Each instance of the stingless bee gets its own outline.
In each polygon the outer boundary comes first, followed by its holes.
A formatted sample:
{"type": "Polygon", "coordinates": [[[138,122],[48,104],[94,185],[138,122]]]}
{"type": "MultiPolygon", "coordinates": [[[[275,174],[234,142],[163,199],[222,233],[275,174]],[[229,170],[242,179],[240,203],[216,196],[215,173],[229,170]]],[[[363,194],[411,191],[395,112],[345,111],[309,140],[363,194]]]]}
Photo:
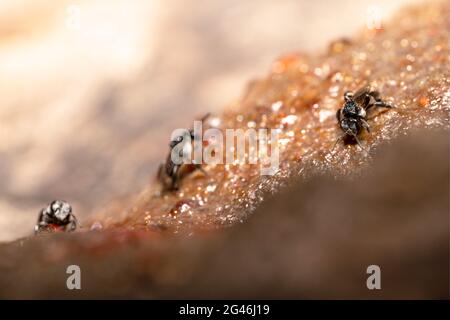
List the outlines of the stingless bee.
{"type": "Polygon", "coordinates": [[[340,127],[344,134],[344,135],[337,139],[336,143],[341,140],[347,137],[353,137],[361,148],[364,149],[358,137],[362,130],[365,129],[370,133],[370,127],[367,121],[367,114],[370,109],[376,107],[389,108],[393,108],[393,106],[384,101],[380,97],[380,93],[372,88],[368,86],[362,88],[355,93],[348,91],[344,94],[345,105],[337,111],[336,116],[340,127]]]}
{"type": "MultiPolygon", "coordinates": [[[[161,184],[163,188],[163,191],[175,191],[179,189],[179,183],[182,178],[188,174],[198,169],[204,172],[204,171],[200,164],[184,164],[186,163],[176,164],[172,159],[172,150],[186,139],[190,138],[191,144],[196,137],[193,129],[191,129],[186,133],[189,137],[181,135],[176,136],[169,144],[169,153],[166,159],[165,163],[160,165],[157,173],[157,179],[161,184]]],[[[209,113],[199,120],[204,122],[210,115],[209,113]]],[[[181,148],[179,156],[182,157],[183,153],[181,148]]]]}
{"type": "Polygon", "coordinates": [[[35,227],[35,234],[45,231],[50,232],[61,230],[62,231],[74,231],[77,227],[77,220],[72,212],[72,207],[65,201],[60,200],[56,200],[51,202],[48,206],[40,211],[38,221],[35,227]]]}

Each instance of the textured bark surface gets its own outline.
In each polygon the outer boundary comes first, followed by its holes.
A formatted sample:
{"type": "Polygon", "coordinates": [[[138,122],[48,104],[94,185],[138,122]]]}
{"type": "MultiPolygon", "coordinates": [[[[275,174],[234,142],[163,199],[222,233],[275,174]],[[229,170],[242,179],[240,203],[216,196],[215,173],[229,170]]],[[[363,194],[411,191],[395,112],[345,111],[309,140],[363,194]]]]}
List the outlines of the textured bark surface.
{"type": "Polygon", "coordinates": [[[281,148],[280,169],[275,176],[261,177],[258,165],[205,166],[207,175],[194,174],[184,178],[179,192],[162,195],[156,182],[137,195],[112,204],[74,234],[56,234],[24,239],[0,246],[0,296],[6,298],[29,297],[142,297],[151,298],[182,297],[243,297],[262,298],[361,297],[448,298],[449,280],[449,100],[450,94],[448,38],[449,34],[448,3],[441,2],[405,9],[379,32],[366,32],[350,40],[342,40],[331,43],[328,52],[318,55],[290,54],[275,62],[269,75],[264,79],[252,82],[245,97],[220,116],[220,128],[268,127],[281,129],[281,148]],[[368,119],[373,132],[360,136],[368,154],[354,145],[334,144],[340,134],[334,115],[343,102],[343,92],[356,89],[368,83],[380,91],[383,98],[396,106],[393,110],[373,112],[368,119]],[[371,264],[380,265],[383,273],[382,291],[374,292],[366,289],[366,267],[371,264]],[[66,290],[66,267],[71,264],[81,265],[83,291],[66,290]],[[88,231],[92,223],[101,223],[102,231],[88,231]],[[228,230],[216,230],[233,226],[228,230]]]}

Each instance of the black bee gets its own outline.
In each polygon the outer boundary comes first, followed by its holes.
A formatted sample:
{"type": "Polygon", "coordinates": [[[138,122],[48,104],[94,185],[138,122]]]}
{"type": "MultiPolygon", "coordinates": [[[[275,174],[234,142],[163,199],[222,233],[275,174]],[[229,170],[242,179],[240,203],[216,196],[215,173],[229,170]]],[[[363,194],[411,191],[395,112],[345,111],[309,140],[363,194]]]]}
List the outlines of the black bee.
{"type": "Polygon", "coordinates": [[[336,142],[347,137],[351,137],[355,139],[359,146],[364,149],[359,141],[358,136],[364,128],[370,133],[370,127],[367,121],[367,113],[372,107],[394,108],[392,106],[381,99],[379,92],[374,90],[370,87],[364,87],[356,92],[355,94],[349,91],[344,94],[345,105],[337,111],[336,116],[340,127],[344,133],[336,142]]]}
{"type": "MultiPolygon", "coordinates": [[[[157,177],[158,181],[162,184],[164,191],[174,191],[178,190],[179,186],[179,181],[186,175],[198,169],[202,170],[204,172],[200,164],[175,164],[172,160],[171,156],[173,148],[182,142],[186,138],[182,135],[181,135],[174,138],[169,144],[169,153],[166,159],[165,163],[160,165],[158,170],[157,177]]],[[[193,129],[189,129],[189,135],[192,142],[197,137],[195,137],[193,129]]],[[[209,113],[203,117],[200,121],[204,121],[209,117],[209,113]]],[[[180,150],[180,157],[182,157],[183,150],[180,150]]]]}
{"type": "Polygon", "coordinates": [[[56,200],[51,202],[48,206],[40,211],[39,218],[34,230],[36,234],[41,232],[46,231],[50,232],[59,230],[68,231],[74,231],[77,227],[77,220],[72,212],[72,208],[66,201],[56,200]]]}

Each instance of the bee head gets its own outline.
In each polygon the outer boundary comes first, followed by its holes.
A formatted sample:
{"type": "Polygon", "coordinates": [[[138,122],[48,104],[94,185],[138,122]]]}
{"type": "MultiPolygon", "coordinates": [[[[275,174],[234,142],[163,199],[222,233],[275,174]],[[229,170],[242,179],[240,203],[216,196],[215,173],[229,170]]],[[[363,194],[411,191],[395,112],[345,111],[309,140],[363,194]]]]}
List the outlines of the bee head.
{"type": "Polygon", "coordinates": [[[70,205],[67,202],[59,200],[55,200],[51,205],[51,210],[53,214],[59,221],[63,221],[72,213],[72,209],[70,205]]]}

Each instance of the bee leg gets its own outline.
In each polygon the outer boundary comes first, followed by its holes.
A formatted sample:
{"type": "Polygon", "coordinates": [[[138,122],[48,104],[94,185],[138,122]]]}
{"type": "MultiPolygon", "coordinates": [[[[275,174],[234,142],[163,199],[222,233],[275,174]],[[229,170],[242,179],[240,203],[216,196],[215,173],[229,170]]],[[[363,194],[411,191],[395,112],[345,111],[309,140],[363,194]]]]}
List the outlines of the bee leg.
{"type": "Polygon", "coordinates": [[[344,139],[345,135],[341,135],[341,136],[337,138],[334,144],[332,150],[331,148],[331,152],[333,152],[335,148],[339,141],[342,141],[344,139]]]}
{"type": "Polygon", "coordinates": [[[363,128],[365,128],[370,134],[371,130],[370,132],[370,127],[366,120],[365,119],[361,119],[361,123],[363,128]]]}
{"type": "Polygon", "coordinates": [[[367,94],[373,97],[376,101],[380,101],[381,99],[380,100],[380,95],[379,91],[374,90],[372,91],[371,91],[367,94]]]}
{"type": "Polygon", "coordinates": [[[392,108],[394,107],[388,103],[385,102],[381,100],[377,100],[374,104],[373,106],[377,107],[392,108]]]}
{"type": "MultiPolygon", "coordinates": [[[[335,148],[339,141],[341,141],[345,138],[346,134],[344,134],[337,138],[334,144],[332,150],[331,148],[331,152],[333,152],[335,148]]],[[[341,110],[343,109],[338,109],[336,113],[336,117],[338,121],[340,127],[342,128],[341,123],[341,110]]],[[[350,92],[346,92],[347,97],[349,95],[353,96],[352,95],[354,94],[350,92]]]]}
{"type": "Polygon", "coordinates": [[[394,108],[394,106],[390,105],[391,104],[385,102],[381,100],[377,100],[372,103],[371,103],[366,107],[366,111],[373,107],[377,107],[377,108],[381,107],[388,108],[394,108]]]}
{"type": "Polygon", "coordinates": [[[156,180],[161,184],[163,192],[169,190],[170,190],[171,186],[169,186],[168,179],[169,178],[171,182],[173,179],[174,178],[170,177],[168,177],[165,171],[165,165],[161,163],[158,169],[156,177],[156,180]]]}
{"type": "Polygon", "coordinates": [[[75,231],[77,227],[78,223],[78,222],[74,215],[71,215],[70,220],[70,221],[65,228],[65,230],[69,231],[70,232],[75,231]]]}
{"type": "Polygon", "coordinates": [[[34,230],[35,232],[35,234],[37,234],[41,231],[46,229],[48,225],[48,224],[45,218],[46,217],[45,213],[45,209],[42,209],[39,214],[38,220],[34,230]]]}
{"type": "Polygon", "coordinates": [[[159,166],[156,177],[158,181],[163,182],[163,177],[164,165],[161,163],[159,166]]]}
{"type": "Polygon", "coordinates": [[[353,93],[349,91],[348,91],[344,93],[344,99],[346,102],[350,101],[353,97],[353,93]]]}
{"type": "Polygon", "coordinates": [[[38,233],[47,229],[48,225],[45,221],[43,221],[39,222],[39,223],[35,225],[35,229],[34,230],[35,234],[39,234],[38,233]]]}
{"type": "Polygon", "coordinates": [[[197,169],[201,171],[204,175],[208,175],[207,173],[201,164],[195,164],[195,169],[197,169]]]}
{"type": "Polygon", "coordinates": [[[170,192],[171,191],[177,191],[179,188],[179,177],[177,176],[175,176],[171,178],[170,192]]]}
{"type": "Polygon", "coordinates": [[[341,109],[338,109],[336,113],[336,117],[339,123],[340,123],[341,119],[341,109]]]}
{"type": "Polygon", "coordinates": [[[211,115],[209,112],[205,114],[200,120],[200,121],[204,122],[203,121],[207,120],[210,116],[211,115]]]}
{"type": "Polygon", "coordinates": [[[353,136],[355,139],[359,147],[364,151],[366,152],[364,153],[368,153],[367,149],[362,146],[361,142],[356,135],[353,135],[353,136]]]}

